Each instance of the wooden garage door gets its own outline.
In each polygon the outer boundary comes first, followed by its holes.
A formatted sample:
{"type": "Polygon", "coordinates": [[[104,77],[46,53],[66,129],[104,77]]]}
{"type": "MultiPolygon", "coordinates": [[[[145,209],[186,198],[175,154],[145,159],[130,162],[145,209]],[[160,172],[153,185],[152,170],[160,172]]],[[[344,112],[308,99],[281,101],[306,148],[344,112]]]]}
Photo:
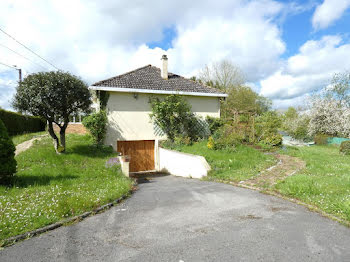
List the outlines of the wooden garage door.
{"type": "Polygon", "coordinates": [[[134,172],[154,170],[155,168],[154,158],[154,154],[155,140],[143,140],[141,141],[117,141],[117,151],[122,153],[122,155],[128,155],[131,157],[130,162],[130,172],[134,172]]]}

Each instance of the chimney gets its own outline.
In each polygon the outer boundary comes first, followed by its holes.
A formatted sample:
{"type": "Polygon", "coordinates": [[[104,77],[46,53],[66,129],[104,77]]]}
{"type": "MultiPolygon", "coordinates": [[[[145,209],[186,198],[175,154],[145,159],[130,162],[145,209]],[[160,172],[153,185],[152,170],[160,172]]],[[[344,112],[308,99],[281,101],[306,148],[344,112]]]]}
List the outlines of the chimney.
{"type": "Polygon", "coordinates": [[[163,55],[161,59],[162,61],[161,73],[161,77],[164,79],[168,79],[168,60],[167,55],[163,55]]]}

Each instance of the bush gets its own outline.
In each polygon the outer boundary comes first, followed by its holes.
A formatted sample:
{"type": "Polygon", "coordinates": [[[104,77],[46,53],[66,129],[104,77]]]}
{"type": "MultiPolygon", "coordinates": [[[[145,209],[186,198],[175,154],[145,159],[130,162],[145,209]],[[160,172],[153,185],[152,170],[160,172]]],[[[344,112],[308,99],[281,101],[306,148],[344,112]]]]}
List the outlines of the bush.
{"type": "Polygon", "coordinates": [[[346,155],[350,155],[350,141],[343,141],[340,145],[340,153],[342,153],[346,155]]]}
{"type": "Polygon", "coordinates": [[[156,128],[160,128],[160,130],[168,136],[166,137],[172,141],[179,136],[189,137],[191,141],[196,141],[200,138],[208,137],[208,127],[205,122],[195,116],[191,111],[191,107],[188,103],[182,96],[176,95],[169,95],[162,100],[156,97],[152,97],[149,102],[151,106],[152,112],[150,115],[151,119],[153,120],[156,128]]]}
{"type": "Polygon", "coordinates": [[[270,134],[265,137],[263,138],[265,139],[260,140],[259,145],[264,145],[272,147],[276,146],[280,146],[282,143],[282,135],[281,135],[277,133],[275,134],[270,134]]]}
{"type": "Polygon", "coordinates": [[[208,127],[210,131],[210,134],[213,135],[218,129],[224,125],[224,120],[220,118],[212,117],[208,116],[207,115],[206,120],[208,124],[208,127]]]}
{"type": "Polygon", "coordinates": [[[44,131],[46,126],[46,121],[42,119],[39,117],[28,116],[13,112],[8,111],[1,109],[0,110],[0,118],[7,129],[8,134],[11,136],[19,134],[34,132],[44,131]]]}
{"type": "Polygon", "coordinates": [[[327,145],[328,143],[328,137],[330,136],[323,134],[317,134],[314,138],[314,140],[315,144],[320,145],[327,145]]]}
{"type": "Polygon", "coordinates": [[[16,166],[17,164],[15,158],[14,159],[15,153],[15,147],[7,132],[6,128],[2,121],[0,119],[0,181],[5,181],[12,177],[13,175],[16,171],[16,166]]]}
{"type": "Polygon", "coordinates": [[[92,114],[88,116],[83,119],[83,124],[90,132],[96,144],[102,144],[106,134],[106,132],[107,116],[105,111],[103,110],[99,110],[101,111],[92,114]]]}
{"type": "Polygon", "coordinates": [[[255,127],[256,131],[257,141],[259,145],[276,146],[277,146],[281,145],[282,141],[282,136],[278,133],[278,129],[280,128],[282,121],[281,123],[281,118],[278,116],[276,112],[271,111],[265,113],[257,118],[255,123],[255,127]]]}
{"type": "Polygon", "coordinates": [[[241,134],[237,133],[234,127],[227,124],[218,129],[214,134],[214,135],[209,138],[208,143],[207,145],[209,149],[220,150],[225,149],[234,150],[237,145],[241,144],[244,139],[244,138],[241,134]]]}

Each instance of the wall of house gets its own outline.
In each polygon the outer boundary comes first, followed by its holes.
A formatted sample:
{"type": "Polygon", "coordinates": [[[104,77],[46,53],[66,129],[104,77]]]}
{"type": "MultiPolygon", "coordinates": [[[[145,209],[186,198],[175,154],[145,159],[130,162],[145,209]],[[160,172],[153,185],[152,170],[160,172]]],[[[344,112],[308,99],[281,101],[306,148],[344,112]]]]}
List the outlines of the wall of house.
{"type": "MultiPolygon", "coordinates": [[[[108,102],[107,107],[108,122],[107,131],[105,142],[106,145],[112,145],[115,150],[117,140],[154,140],[165,139],[165,137],[158,134],[149,116],[151,110],[149,102],[150,94],[144,94],[140,93],[136,96],[132,93],[111,92],[108,102]]],[[[207,116],[220,117],[220,105],[219,98],[215,97],[207,97],[185,96],[185,97],[191,105],[194,113],[205,118],[207,116]]],[[[163,97],[166,95],[160,95],[157,97],[163,97]]]]}

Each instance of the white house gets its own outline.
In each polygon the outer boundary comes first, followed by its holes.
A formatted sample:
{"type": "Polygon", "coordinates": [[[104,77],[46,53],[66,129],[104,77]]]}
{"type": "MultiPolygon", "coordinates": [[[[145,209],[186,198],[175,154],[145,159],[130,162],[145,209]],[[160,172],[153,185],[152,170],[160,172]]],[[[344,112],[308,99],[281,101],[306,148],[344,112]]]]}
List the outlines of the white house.
{"type": "Polygon", "coordinates": [[[106,107],[108,118],[108,123],[105,144],[110,145],[117,151],[123,154],[131,156],[130,167],[131,172],[151,170],[159,170],[158,153],[158,141],[166,138],[161,135],[160,136],[150,118],[151,108],[149,102],[150,96],[155,96],[164,97],[171,94],[176,94],[183,95],[192,106],[192,110],[196,115],[204,117],[209,116],[216,117],[220,117],[220,100],[228,96],[226,94],[217,89],[206,86],[194,81],[172,73],[168,73],[168,60],[165,54],[162,57],[162,69],[149,65],[145,66],[115,77],[100,81],[89,87],[91,90],[102,91],[106,91],[110,94],[106,107]]]}

